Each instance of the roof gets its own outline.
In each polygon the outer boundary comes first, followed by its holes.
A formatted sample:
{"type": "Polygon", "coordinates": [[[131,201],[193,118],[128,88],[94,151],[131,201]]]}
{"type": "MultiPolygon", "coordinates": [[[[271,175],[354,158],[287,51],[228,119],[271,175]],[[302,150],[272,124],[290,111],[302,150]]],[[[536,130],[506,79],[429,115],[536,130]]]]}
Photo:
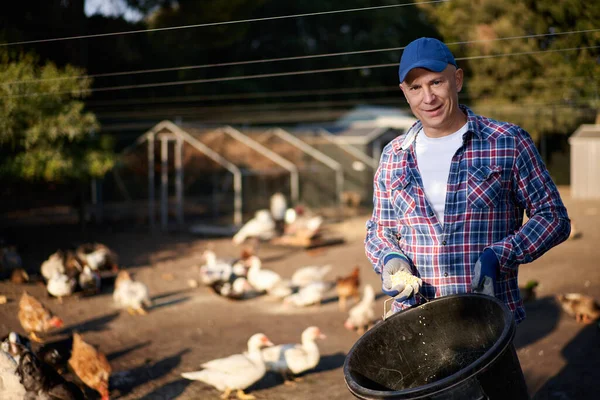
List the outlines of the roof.
{"type": "Polygon", "coordinates": [[[583,124],[571,135],[569,139],[569,143],[580,141],[600,141],[600,124],[583,124]]]}
{"type": "Polygon", "coordinates": [[[378,127],[396,128],[406,130],[412,126],[416,120],[411,113],[399,108],[378,106],[364,106],[359,106],[340,117],[335,123],[336,126],[369,127],[373,128],[378,127]]]}

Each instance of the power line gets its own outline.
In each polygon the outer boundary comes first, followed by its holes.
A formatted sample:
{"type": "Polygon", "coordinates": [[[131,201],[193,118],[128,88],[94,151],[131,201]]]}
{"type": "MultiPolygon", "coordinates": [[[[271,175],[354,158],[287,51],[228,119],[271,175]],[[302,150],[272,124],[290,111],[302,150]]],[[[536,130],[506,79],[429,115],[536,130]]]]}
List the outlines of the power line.
{"type": "Polygon", "coordinates": [[[226,25],[284,19],[302,17],[343,13],[372,10],[394,8],[422,4],[430,4],[447,2],[451,0],[432,0],[428,1],[368,7],[349,9],[318,12],[279,16],[258,18],[239,20],[187,25],[170,27],[148,29],[96,34],[56,38],[33,40],[8,43],[0,43],[1,47],[17,45],[52,42],[69,40],[93,38],[102,37],[133,34],[153,32],[184,29],[205,27],[226,25]]]}
{"type": "MultiPolygon", "coordinates": [[[[34,79],[6,82],[1,84],[6,86],[15,84],[78,79],[108,77],[154,73],[178,71],[219,67],[258,64],[263,63],[278,62],[299,60],[352,55],[403,50],[407,46],[398,47],[342,52],[300,56],[241,61],[187,66],[127,71],[83,75],[64,77],[34,79]]],[[[447,43],[448,46],[471,44],[489,42],[534,38],[575,34],[596,32],[600,31],[600,29],[593,29],[563,32],[526,35],[498,38],[447,43]]]]}
{"type": "MultiPolygon", "coordinates": [[[[387,63],[383,64],[379,64],[358,66],[311,70],[261,74],[214,78],[201,79],[142,84],[107,87],[93,88],[81,90],[82,93],[102,92],[111,91],[158,87],[177,86],[184,85],[222,82],[252,79],[258,79],[288,76],[292,76],[323,73],[349,71],[363,69],[370,69],[397,66],[397,63],[387,63]]],[[[585,46],[562,49],[556,49],[520,52],[456,58],[457,61],[517,56],[545,53],[562,52],[596,48],[600,48],[600,46],[585,46]]],[[[73,91],[65,91],[61,92],[40,92],[17,95],[4,96],[0,98],[28,97],[42,95],[54,95],[69,94],[73,91]]]]}

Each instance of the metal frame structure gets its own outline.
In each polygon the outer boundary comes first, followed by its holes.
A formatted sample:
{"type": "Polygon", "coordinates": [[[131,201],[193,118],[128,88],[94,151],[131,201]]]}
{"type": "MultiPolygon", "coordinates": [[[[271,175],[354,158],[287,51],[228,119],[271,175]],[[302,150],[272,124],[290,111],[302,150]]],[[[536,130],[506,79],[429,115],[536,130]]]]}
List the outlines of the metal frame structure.
{"type": "Polygon", "coordinates": [[[373,158],[356,148],[349,144],[345,143],[336,136],[332,134],[324,128],[320,128],[319,133],[322,137],[339,147],[356,158],[362,161],[368,165],[375,170],[378,168],[378,160],[373,158]]]}
{"type": "Polygon", "coordinates": [[[294,146],[336,172],[336,191],[337,201],[341,206],[342,198],[342,193],[344,185],[344,178],[343,167],[340,163],[318,150],[304,142],[288,132],[280,128],[274,128],[267,131],[265,134],[271,134],[275,135],[293,146],[294,146]]]}

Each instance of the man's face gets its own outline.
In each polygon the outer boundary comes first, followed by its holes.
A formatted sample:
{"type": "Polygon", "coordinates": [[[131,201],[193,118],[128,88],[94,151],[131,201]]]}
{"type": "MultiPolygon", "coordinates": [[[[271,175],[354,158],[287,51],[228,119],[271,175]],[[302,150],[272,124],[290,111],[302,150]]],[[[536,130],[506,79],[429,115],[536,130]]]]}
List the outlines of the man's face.
{"type": "Polygon", "coordinates": [[[421,121],[425,130],[435,136],[449,134],[461,127],[456,127],[458,104],[458,92],[462,89],[463,77],[463,71],[449,64],[443,72],[430,71],[422,68],[416,68],[410,71],[400,86],[406,98],[415,117],[421,121]]]}

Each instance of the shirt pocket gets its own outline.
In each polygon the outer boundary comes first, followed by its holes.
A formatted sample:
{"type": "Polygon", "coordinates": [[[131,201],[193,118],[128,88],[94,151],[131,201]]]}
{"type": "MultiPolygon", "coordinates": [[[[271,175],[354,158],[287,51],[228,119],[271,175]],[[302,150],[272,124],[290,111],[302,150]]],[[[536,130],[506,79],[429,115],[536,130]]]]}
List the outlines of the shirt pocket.
{"type": "Polygon", "coordinates": [[[468,187],[468,203],[470,207],[478,209],[495,207],[501,202],[503,188],[502,185],[502,166],[490,166],[485,165],[483,166],[469,168],[468,187]]]}
{"type": "Polygon", "coordinates": [[[398,219],[405,217],[414,212],[416,207],[416,202],[414,197],[413,184],[411,177],[407,174],[402,174],[392,181],[391,186],[390,185],[394,207],[398,214],[398,219]]]}

